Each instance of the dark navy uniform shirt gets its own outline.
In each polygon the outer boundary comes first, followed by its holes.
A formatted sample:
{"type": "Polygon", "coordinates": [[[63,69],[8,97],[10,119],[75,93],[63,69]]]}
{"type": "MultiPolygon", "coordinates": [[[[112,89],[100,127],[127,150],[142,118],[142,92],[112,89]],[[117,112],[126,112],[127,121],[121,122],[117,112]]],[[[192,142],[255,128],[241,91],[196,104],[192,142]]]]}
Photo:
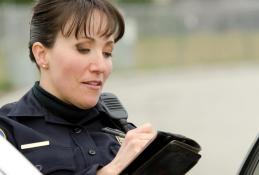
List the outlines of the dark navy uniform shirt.
{"type": "MultiPolygon", "coordinates": [[[[101,132],[102,127],[108,127],[120,129],[119,125],[108,116],[102,109],[98,103],[95,107],[90,110],[82,112],[70,109],[64,108],[64,104],[60,105],[58,101],[52,98],[43,100],[42,101],[41,96],[37,96],[38,91],[37,88],[38,84],[36,83],[34,87],[17,102],[5,105],[0,110],[0,127],[6,136],[7,140],[9,141],[28,159],[44,174],[53,175],[95,175],[97,170],[110,162],[115,156],[120,146],[118,141],[115,136],[101,132]],[[76,120],[67,120],[68,116],[72,118],[76,118],[76,120]],[[83,116],[78,118],[77,114],[83,116]],[[65,112],[58,112],[65,109],[65,112]]],[[[46,97],[44,93],[38,93],[46,97]]]]}

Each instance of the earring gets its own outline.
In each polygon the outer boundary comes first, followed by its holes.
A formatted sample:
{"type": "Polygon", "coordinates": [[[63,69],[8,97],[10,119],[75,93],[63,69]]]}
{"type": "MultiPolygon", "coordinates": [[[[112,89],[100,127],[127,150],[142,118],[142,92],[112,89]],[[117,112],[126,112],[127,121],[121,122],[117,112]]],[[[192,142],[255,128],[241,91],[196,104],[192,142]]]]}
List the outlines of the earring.
{"type": "Polygon", "coordinates": [[[42,65],[43,68],[47,68],[47,65],[45,64],[42,65]]]}

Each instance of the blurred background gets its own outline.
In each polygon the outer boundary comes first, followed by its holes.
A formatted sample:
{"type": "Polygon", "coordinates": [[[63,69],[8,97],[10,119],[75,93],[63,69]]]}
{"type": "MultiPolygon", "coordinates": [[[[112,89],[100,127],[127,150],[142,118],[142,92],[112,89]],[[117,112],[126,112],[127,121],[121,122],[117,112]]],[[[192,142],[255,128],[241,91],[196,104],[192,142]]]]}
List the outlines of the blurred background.
{"type": "MultiPolygon", "coordinates": [[[[225,174],[236,174],[252,143],[258,133],[259,111],[259,1],[253,0],[114,0],[124,15],[126,22],[126,31],[124,39],[120,41],[116,48],[114,56],[114,72],[106,87],[105,91],[111,91],[118,95],[129,112],[129,120],[138,125],[148,121],[158,129],[180,134],[190,137],[198,141],[203,149],[201,153],[203,157],[200,161],[188,174],[193,175],[208,174],[212,175],[225,174]]],[[[28,57],[29,25],[32,4],[32,0],[0,0],[0,105],[19,99],[33,84],[38,77],[38,72],[28,57]]]]}

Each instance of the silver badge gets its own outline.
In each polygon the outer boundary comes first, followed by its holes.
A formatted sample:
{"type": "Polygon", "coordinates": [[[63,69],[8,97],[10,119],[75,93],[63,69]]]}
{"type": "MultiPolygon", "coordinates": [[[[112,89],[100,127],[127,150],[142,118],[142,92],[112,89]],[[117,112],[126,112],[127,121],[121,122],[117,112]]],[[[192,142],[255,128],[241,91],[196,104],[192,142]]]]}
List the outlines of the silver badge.
{"type": "Polygon", "coordinates": [[[125,138],[119,136],[115,136],[120,145],[122,145],[122,144],[125,139],[125,138]]]}
{"type": "Polygon", "coordinates": [[[0,137],[2,137],[6,139],[7,138],[6,135],[2,129],[0,127],[0,137]]]}

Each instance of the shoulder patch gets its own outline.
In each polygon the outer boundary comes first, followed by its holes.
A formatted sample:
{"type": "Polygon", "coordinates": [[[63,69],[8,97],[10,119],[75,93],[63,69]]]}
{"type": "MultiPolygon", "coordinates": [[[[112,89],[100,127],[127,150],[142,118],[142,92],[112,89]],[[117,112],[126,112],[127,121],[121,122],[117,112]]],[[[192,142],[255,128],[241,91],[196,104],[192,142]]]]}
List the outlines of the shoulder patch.
{"type": "Polygon", "coordinates": [[[7,138],[6,135],[2,129],[0,127],[0,137],[2,137],[6,139],[7,138]]]}

